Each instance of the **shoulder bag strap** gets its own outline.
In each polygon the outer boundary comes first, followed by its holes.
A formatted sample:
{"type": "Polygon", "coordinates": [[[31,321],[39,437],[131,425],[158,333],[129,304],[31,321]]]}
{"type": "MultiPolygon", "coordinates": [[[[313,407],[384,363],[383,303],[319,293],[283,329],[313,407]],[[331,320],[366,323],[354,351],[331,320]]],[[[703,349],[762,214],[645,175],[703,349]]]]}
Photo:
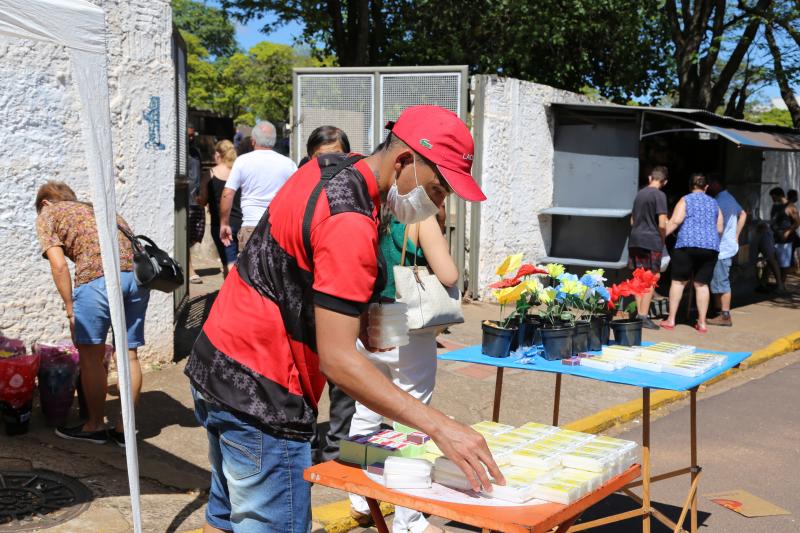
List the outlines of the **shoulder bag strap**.
{"type": "Polygon", "coordinates": [[[128,230],[120,224],[117,224],[117,227],[130,242],[135,253],[139,254],[144,253],[141,243],[138,238],[134,235],[128,230]]]}
{"type": "Polygon", "coordinates": [[[303,241],[309,266],[313,269],[313,251],[311,243],[311,228],[316,205],[320,195],[326,183],[346,168],[352,165],[365,157],[360,155],[346,158],[336,165],[328,166],[322,169],[320,180],[312,192],[307,203],[304,214],[302,230],[303,241]]]}
{"type": "MultiPolygon", "coordinates": [[[[407,246],[409,239],[409,231],[410,225],[405,225],[403,245],[402,248],[400,265],[405,267],[405,259],[407,250],[407,246]]],[[[417,244],[415,247],[414,259],[414,263],[413,265],[416,271],[417,265],[417,258],[419,247],[419,241],[420,223],[417,223],[417,235],[418,239],[417,244]]]]}

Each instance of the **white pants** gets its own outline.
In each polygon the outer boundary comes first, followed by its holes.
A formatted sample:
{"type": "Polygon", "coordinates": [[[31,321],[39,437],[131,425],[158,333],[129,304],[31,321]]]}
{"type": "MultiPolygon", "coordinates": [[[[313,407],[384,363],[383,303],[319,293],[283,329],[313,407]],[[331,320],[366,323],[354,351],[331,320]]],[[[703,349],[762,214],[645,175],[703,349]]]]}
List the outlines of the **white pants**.
{"type": "MultiPolygon", "coordinates": [[[[368,352],[358,340],[357,349],[364,355],[388,378],[398,387],[428,405],[435,385],[436,369],[436,338],[435,331],[409,332],[409,344],[386,352],[368,352]]],[[[420,533],[427,528],[428,522],[420,512],[402,507],[396,507],[392,530],[396,533],[420,533]]],[[[384,418],[356,401],[356,409],[350,427],[350,436],[370,433],[379,429],[384,418]]],[[[351,505],[358,513],[369,514],[369,508],[365,498],[357,495],[350,495],[351,505]]]]}

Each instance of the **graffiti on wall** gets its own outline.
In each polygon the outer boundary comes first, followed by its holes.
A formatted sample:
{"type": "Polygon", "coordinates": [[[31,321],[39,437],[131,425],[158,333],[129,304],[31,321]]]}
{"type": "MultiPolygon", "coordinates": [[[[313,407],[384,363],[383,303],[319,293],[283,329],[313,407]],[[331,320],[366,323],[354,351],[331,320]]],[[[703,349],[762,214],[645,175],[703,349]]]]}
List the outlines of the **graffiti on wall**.
{"type": "Polygon", "coordinates": [[[160,134],[160,97],[156,96],[151,96],[150,99],[149,106],[143,113],[143,118],[148,124],[148,139],[145,144],[145,148],[150,149],[165,150],[165,145],[161,143],[160,134]]]}

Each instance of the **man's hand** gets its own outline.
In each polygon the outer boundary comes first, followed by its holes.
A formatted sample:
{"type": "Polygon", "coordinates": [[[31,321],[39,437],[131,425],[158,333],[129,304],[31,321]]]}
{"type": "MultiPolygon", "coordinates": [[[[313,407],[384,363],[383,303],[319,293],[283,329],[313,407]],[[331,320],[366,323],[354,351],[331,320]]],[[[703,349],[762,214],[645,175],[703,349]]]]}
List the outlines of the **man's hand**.
{"type": "Polygon", "coordinates": [[[219,236],[221,241],[225,246],[229,246],[233,240],[232,229],[230,225],[220,225],[220,234],[219,236]]]}
{"type": "Polygon", "coordinates": [[[490,451],[482,435],[467,426],[445,417],[435,434],[430,435],[443,454],[462,469],[474,491],[478,491],[482,488],[489,493],[492,489],[489,474],[499,485],[505,485],[505,480],[490,451]]]}

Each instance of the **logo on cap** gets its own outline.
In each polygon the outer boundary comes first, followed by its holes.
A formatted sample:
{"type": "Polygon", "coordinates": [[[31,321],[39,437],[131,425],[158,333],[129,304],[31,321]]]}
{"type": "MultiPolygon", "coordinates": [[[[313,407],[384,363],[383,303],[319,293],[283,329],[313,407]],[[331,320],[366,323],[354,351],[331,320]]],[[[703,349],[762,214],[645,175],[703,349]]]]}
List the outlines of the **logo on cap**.
{"type": "Polygon", "coordinates": [[[420,139],[419,143],[424,147],[430,150],[434,147],[433,146],[431,142],[427,139],[423,138],[424,139],[420,139]]]}

